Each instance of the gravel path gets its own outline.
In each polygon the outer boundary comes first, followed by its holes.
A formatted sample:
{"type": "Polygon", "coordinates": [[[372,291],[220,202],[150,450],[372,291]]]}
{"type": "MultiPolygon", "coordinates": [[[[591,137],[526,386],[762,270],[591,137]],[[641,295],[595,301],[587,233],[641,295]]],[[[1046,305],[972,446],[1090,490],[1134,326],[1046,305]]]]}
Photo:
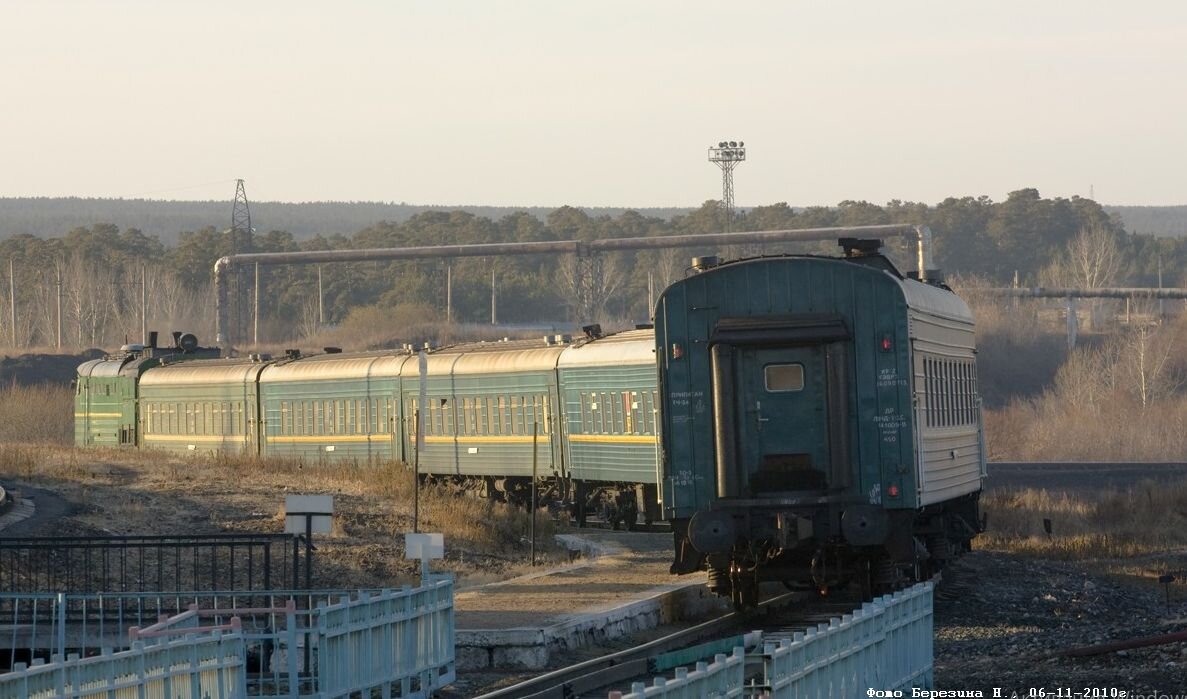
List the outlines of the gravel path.
{"type": "Polygon", "coordinates": [[[1187,693],[1187,644],[1179,643],[1082,658],[1067,658],[1056,655],[1067,648],[1187,630],[1187,586],[1172,585],[1169,615],[1162,589],[1152,584],[1143,585],[1104,574],[1100,566],[1023,558],[980,550],[962,558],[949,578],[953,600],[936,599],[936,687],[948,690],[1003,688],[1005,696],[1040,696],[1030,690],[1083,692],[1095,688],[1124,690],[1130,694],[1156,692],[1187,693]]]}

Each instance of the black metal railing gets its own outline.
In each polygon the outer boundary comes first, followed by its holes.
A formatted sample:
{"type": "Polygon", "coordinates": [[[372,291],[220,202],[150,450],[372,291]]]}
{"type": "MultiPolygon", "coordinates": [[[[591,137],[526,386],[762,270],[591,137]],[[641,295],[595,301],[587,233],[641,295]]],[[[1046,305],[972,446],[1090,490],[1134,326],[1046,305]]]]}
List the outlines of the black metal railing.
{"type": "Polygon", "coordinates": [[[249,591],[283,589],[300,589],[304,570],[311,562],[299,536],[290,534],[211,534],[188,536],[109,536],[0,538],[0,592],[50,592],[85,593],[249,591]]]}

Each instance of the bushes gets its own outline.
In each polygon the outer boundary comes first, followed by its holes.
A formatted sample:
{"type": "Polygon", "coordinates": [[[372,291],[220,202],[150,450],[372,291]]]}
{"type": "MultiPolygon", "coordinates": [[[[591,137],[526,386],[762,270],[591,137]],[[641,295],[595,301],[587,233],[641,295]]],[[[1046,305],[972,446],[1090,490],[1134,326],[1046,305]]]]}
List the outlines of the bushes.
{"type": "Polygon", "coordinates": [[[13,384],[0,390],[0,443],[22,442],[27,443],[70,444],[73,439],[73,393],[69,387],[50,384],[27,386],[13,384]]]}

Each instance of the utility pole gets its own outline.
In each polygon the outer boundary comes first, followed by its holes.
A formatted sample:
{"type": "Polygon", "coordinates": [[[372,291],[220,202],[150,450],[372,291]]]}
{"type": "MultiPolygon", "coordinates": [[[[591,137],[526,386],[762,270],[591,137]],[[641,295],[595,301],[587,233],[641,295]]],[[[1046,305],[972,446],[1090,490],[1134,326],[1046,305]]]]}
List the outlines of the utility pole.
{"type": "Polygon", "coordinates": [[[648,271],[648,285],[647,289],[648,293],[648,319],[650,320],[651,316],[654,311],[655,304],[654,295],[654,275],[652,271],[648,271]]]}
{"type": "Polygon", "coordinates": [[[55,264],[56,278],[56,345],[59,351],[62,347],[63,316],[62,312],[63,298],[62,279],[61,275],[60,262],[55,264]]]}
{"type": "Polygon", "coordinates": [[[254,282],[253,305],[253,346],[258,348],[259,344],[259,311],[260,307],[259,303],[260,299],[260,266],[257,261],[254,266],[254,282]]]}
{"type": "Polygon", "coordinates": [[[447,261],[446,270],[446,322],[452,324],[453,320],[452,305],[452,264],[447,261]]]}
{"type": "Polygon", "coordinates": [[[317,265],[317,272],[318,294],[318,320],[319,330],[325,325],[324,313],[324,307],[323,300],[324,296],[323,292],[322,265],[317,265]]]}
{"type": "Polygon", "coordinates": [[[147,289],[146,266],[142,263],[141,268],[141,330],[142,344],[148,346],[147,315],[147,289]]]}
{"type": "Polygon", "coordinates": [[[12,343],[13,348],[18,347],[18,341],[16,319],[15,284],[14,259],[10,258],[9,270],[10,292],[10,316],[12,343]]]}
{"type": "Polygon", "coordinates": [[[495,277],[495,271],[492,267],[491,274],[491,325],[497,325],[497,299],[495,277]]]}

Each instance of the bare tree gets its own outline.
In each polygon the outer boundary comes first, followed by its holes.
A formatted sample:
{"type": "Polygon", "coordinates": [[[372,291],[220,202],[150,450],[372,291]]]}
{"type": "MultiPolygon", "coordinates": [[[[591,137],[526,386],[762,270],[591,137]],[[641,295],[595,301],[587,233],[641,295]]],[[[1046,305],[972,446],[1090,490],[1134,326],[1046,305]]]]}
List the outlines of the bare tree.
{"type": "MultiPolygon", "coordinates": [[[[1044,287],[1098,289],[1114,285],[1122,266],[1123,256],[1115,235],[1105,227],[1091,226],[1081,230],[1068,244],[1063,253],[1040,272],[1040,282],[1044,287]]],[[[1100,299],[1089,300],[1090,326],[1096,327],[1101,304],[1100,299]]]]}
{"type": "MultiPolygon", "coordinates": [[[[621,254],[601,254],[599,263],[601,272],[589,281],[592,285],[592,304],[595,316],[600,319],[604,316],[608,302],[619,289],[628,279],[629,271],[621,254]]],[[[557,277],[559,285],[564,292],[568,305],[575,308],[579,302],[583,281],[580,277],[581,273],[581,266],[575,256],[568,255],[563,257],[558,267],[557,277]]],[[[578,319],[584,322],[592,319],[578,319]]]]}
{"type": "Polygon", "coordinates": [[[1176,361],[1179,354],[1177,350],[1183,334],[1180,324],[1162,327],[1147,325],[1138,326],[1119,338],[1114,348],[1117,367],[1117,385],[1125,387],[1131,392],[1144,409],[1160,399],[1174,392],[1183,384],[1184,376],[1176,361]]]}

